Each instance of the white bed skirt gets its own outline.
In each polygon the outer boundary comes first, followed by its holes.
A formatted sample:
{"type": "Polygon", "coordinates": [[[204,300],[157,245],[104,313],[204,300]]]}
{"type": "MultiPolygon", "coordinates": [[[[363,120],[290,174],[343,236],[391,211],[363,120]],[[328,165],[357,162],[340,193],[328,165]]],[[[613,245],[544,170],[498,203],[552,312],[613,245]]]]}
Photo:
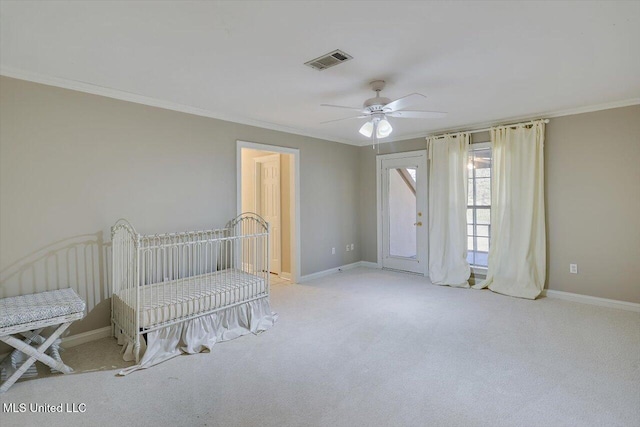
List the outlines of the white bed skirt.
{"type": "MultiPolygon", "coordinates": [[[[122,370],[117,374],[123,376],[140,369],[145,369],[184,353],[193,354],[212,349],[213,345],[217,342],[227,341],[250,333],[257,334],[267,330],[273,326],[277,319],[277,314],[272,312],[267,298],[261,298],[249,302],[153,331],[148,333],[146,344],[141,336],[141,347],[140,352],[142,356],[139,364],[122,370]]],[[[116,328],[116,336],[119,345],[123,345],[123,358],[127,361],[134,360],[133,343],[129,341],[116,328]]]]}

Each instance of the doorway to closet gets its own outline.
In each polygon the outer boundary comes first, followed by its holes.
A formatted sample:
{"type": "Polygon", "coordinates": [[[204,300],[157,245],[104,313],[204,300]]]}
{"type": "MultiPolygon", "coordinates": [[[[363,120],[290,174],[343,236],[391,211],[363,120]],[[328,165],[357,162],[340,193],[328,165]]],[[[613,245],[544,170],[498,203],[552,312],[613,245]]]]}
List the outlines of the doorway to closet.
{"type": "Polygon", "coordinates": [[[299,177],[298,166],[298,150],[274,146],[238,141],[238,196],[237,205],[238,213],[251,212],[259,214],[270,226],[269,247],[270,256],[269,269],[272,274],[272,283],[297,281],[299,276],[299,228],[297,219],[299,210],[297,181],[299,177]]]}

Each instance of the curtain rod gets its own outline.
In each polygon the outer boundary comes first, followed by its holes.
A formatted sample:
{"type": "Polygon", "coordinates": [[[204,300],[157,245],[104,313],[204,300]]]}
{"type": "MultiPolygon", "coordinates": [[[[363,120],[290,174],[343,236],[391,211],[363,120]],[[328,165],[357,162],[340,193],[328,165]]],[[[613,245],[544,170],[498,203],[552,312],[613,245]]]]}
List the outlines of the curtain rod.
{"type": "Polygon", "coordinates": [[[442,138],[447,135],[452,136],[456,136],[464,133],[468,133],[470,134],[484,132],[489,131],[493,129],[506,128],[521,126],[526,125],[532,125],[540,121],[544,123],[549,123],[549,119],[544,119],[540,120],[535,120],[531,121],[512,124],[495,126],[486,128],[478,129],[467,131],[460,131],[452,133],[445,133],[426,137],[425,139],[429,139],[432,138],[437,139],[442,138]]]}

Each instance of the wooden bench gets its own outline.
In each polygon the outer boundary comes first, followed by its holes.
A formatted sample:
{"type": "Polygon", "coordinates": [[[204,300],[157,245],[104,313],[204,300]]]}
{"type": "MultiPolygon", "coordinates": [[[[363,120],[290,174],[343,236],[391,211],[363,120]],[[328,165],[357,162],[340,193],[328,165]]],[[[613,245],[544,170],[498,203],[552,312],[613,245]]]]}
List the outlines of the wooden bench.
{"type": "Polygon", "coordinates": [[[4,393],[38,360],[55,370],[66,374],[74,371],[62,362],[44,353],[73,322],[84,317],[86,304],[71,288],[57,290],[0,299],[0,340],[30,357],[0,386],[0,393],[4,393]],[[50,336],[45,338],[39,335],[44,328],[52,326],[58,326],[50,336]],[[24,340],[18,339],[12,335],[20,335],[24,340]],[[37,347],[32,346],[32,341],[37,347]]]}

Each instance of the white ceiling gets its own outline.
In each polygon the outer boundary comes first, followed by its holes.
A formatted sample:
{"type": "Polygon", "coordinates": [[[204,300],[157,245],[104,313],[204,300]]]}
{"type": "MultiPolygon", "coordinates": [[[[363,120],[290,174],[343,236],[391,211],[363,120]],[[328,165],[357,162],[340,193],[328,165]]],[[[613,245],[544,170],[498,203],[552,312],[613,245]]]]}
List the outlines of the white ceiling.
{"type": "Polygon", "coordinates": [[[357,131],[363,119],[322,125],[322,121],[350,116],[350,112],[319,107],[323,103],[359,106],[373,94],[366,84],[375,78],[388,81],[383,95],[392,99],[417,91],[429,96],[420,109],[450,112],[446,119],[421,120],[395,119],[392,141],[453,129],[592,106],[637,103],[640,96],[640,2],[402,2],[398,1],[306,2],[243,1],[227,2],[21,2],[2,1],[0,8],[0,62],[2,74],[65,86],[229,120],[359,145],[369,143],[357,131]],[[354,60],[323,71],[313,70],[302,63],[338,48],[354,56],[354,60]]]}

